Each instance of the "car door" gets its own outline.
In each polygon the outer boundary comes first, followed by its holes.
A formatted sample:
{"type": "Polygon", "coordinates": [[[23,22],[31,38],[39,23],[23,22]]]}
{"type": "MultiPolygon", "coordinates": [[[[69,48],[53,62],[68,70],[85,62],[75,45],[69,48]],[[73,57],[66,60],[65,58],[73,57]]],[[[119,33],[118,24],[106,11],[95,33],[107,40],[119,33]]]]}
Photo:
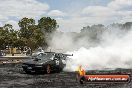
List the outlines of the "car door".
{"type": "Polygon", "coordinates": [[[55,64],[55,68],[56,66],[58,68],[60,64],[59,58],[55,57],[54,60],[55,64]]]}

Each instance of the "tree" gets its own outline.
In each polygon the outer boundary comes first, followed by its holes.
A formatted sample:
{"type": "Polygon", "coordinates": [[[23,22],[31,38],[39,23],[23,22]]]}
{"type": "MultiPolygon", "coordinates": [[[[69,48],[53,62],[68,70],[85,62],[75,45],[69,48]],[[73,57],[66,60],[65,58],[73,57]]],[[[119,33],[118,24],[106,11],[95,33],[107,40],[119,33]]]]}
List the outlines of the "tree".
{"type": "Polygon", "coordinates": [[[132,22],[125,22],[127,23],[123,24],[123,29],[127,29],[127,30],[131,29],[132,25],[132,22]]]}
{"type": "Polygon", "coordinates": [[[43,32],[45,40],[45,42],[43,46],[45,48],[49,47],[48,46],[48,41],[51,40],[51,36],[50,36],[53,32],[57,31],[56,30],[59,26],[57,24],[56,20],[49,17],[43,17],[39,20],[38,21],[38,25],[39,29],[43,32]]]}
{"type": "Polygon", "coordinates": [[[26,18],[26,17],[22,19],[21,19],[18,24],[20,28],[19,35],[20,38],[27,38],[28,39],[31,35],[30,28],[29,30],[30,26],[34,26],[35,24],[35,20],[31,18],[26,18]]]}
{"type": "Polygon", "coordinates": [[[39,47],[41,47],[46,44],[44,35],[38,27],[37,25],[33,25],[35,26],[30,26],[29,30],[30,28],[30,33],[31,35],[27,42],[27,46],[28,46],[34,50],[35,49],[39,47]]]}
{"type": "Polygon", "coordinates": [[[91,26],[83,27],[84,28],[80,30],[82,31],[80,33],[83,35],[81,36],[86,36],[90,39],[94,40],[98,40],[99,38],[105,30],[105,26],[101,24],[97,24],[99,25],[93,25],[90,27],[91,26]]]}
{"type": "MultiPolygon", "coordinates": [[[[6,24],[2,27],[0,27],[0,49],[5,49],[6,47],[7,46],[11,48],[11,50],[13,50],[14,47],[18,47],[16,46],[17,44],[17,31],[14,30],[12,25],[10,24],[6,24]]],[[[11,51],[12,55],[14,55],[13,52],[13,51],[11,51]]]]}
{"type": "Polygon", "coordinates": [[[0,49],[5,49],[5,35],[6,33],[4,29],[3,31],[3,27],[0,27],[0,49]]]}
{"type": "Polygon", "coordinates": [[[38,22],[38,27],[41,29],[43,33],[51,33],[55,31],[56,31],[56,30],[58,27],[57,23],[55,19],[51,19],[50,17],[42,17],[38,22]]]}
{"type": "Polygon", "coordinates": [[[45,35],[41,32],[40,27],[39,29],[37,25],[35,25],[35,20],[31,18],[24,18],[20,20],[18,24],[19,24],[20,29],[19,34],[19,39],[20,41],[18,42],[22,44],[22,47],[26,46],[31,48],[33,50],[45,44],[45,39],[43,35],[45,35]]]}

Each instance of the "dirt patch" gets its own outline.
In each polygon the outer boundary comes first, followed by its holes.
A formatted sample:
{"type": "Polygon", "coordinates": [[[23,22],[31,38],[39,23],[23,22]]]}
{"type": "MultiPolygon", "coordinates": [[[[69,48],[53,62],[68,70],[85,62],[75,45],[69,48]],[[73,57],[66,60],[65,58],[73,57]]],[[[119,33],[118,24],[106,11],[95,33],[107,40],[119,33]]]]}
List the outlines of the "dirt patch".
{"type": "MultiPolygon", "coordinates": [[[[82,85],[77,82],[76,80],[76,76],[75,72],[64,72],[58,73],[46,74],[40,73],[42,74],[26,74],[22,71],[21,64],[8,64],[4,65],[0,65],[0,88],[130,88],[131,85],[132,87],[132,82],[125,84],[127,83],[121,84],[86,84],[82,85]]],[[[132,73],[132,69],[120,69],[116,70],[106,71],[101,70],[103,71],[92,70],[88,72],[88,74],[103,73],[103,74],[106,73],[130,73],[128,74],[132,73]]]]}

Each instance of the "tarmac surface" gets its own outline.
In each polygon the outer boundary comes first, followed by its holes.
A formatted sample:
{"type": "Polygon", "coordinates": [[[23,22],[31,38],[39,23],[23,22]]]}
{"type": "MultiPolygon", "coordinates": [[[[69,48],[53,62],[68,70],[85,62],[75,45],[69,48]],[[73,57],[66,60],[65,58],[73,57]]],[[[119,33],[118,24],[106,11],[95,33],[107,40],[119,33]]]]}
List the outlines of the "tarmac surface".
{"type": "MultiPolygon", "coordinates": [[[[4,65],[0,65],[0,88],[132,88],[132,82],[128,83],[116,84],[117,83],[107,84],[89,84],[87,83],[82,85],[77,82],[76,80],[76,76],[75,72],[64,72],[64,71],[59,73],[43,74],[45,73],[37,74],[26,74],[26,73],[22,71],[21,64],[6,64],[4,65]]],[[[95,70],[87,72],[90,74],[103,73],[101,74],[108,73],[127,73],[132,74],[132,69],[116,69],[118,70],[104,71],[103,70],[101,71],[95,70]]]]}

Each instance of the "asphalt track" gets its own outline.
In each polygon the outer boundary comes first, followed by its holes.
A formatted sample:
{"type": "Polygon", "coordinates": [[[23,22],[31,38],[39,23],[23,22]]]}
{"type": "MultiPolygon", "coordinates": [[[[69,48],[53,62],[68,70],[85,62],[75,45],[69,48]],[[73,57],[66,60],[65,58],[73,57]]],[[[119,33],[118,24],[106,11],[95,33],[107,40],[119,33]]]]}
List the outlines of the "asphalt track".
{"type": "MultiPolygon", "coordinates": [[[[38,74],[27,74],[22,71],[21,64],[10,64],[6,65],[0,65],[0,88],[132,88],[132,82],[128,83],[116,84],[115,83],[109,84],[89,84],[87,83],[82,85],[80,84],[76,81],[76,77],[75,72],[63,72],[59,73],[45,74],[44,73],[38,74]]],[[[116,69],[118,70],[106,71],[101,71],[95,70],[87,72],[90,74],[103,73],[101,74],[108,73],[127,73],[132,74],[132,69],[116,69]]]]}

